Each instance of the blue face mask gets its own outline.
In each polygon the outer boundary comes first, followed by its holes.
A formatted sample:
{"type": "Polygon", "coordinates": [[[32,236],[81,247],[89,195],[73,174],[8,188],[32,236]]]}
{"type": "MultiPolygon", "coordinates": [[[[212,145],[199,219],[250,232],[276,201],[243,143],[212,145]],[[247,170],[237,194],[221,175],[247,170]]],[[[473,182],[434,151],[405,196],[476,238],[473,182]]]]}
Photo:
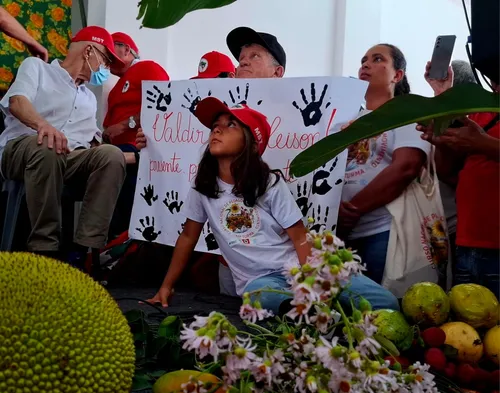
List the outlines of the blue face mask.
{"type": "MultiPolygon", "coordinates": [[[[91,75],[89,83],[92,85],[96,86],[100,86],[104,84],[108,79],[110,74],[110,70],[106,68],[101,64],[100,66],[99,64],[99,68],[97,71],[93,71],[91,67],[91,75]]],[[[90,63],[89,66],[90,68],[90,63]]]]}

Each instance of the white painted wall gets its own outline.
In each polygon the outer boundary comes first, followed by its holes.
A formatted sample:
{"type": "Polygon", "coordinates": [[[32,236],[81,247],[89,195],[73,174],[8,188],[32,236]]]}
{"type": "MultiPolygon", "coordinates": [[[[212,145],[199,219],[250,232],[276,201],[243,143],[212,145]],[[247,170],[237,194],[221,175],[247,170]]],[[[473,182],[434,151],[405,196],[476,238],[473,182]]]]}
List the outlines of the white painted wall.
{"type": "MultiPolygon", "coordinates": [[[[189,14],[173,27],[160,30],[141,28],[137,19],[137,0],[88,0],[88,23],[104,26],[111,32],[122,31],[132,36],[138,45],[143,59],[152,59],[163,65],[173,80],[186,79],[196,74],[198,60],[206,51],[217,50],[230,55],[225,42],[226,34],[236,26],[249,26],[259,31],[265,31],[276,35],[287,52],[287,68],[285,77],[333,75],[356,76],[361,57],[369,47],[381,42],[388,42],[399,46],[406,55],[408,62],[408,75],[413,92],[426,95],[431,93],[422,76],[425,64],[431,55],[435,38],[438,34],[457,34],[457,40],[454,58],[466,59],[464,47],[468,33],[460,0],[239,0],[229,6],[213,10],[200,10],[189,14]]],[[[115,80],[113,79],[97,95],[104,101],[115,80]]]]}
{"type": "Polygon", "coordinates": [[[440,35],[457,35],[453,57],[453,59],[467,60],[465,45],[469,35],[463,8],[460,0],[420,0],[416,1],[400,0],[382,0],[383,4],[381,19],[381,40],[399,46],[407,58],[408,67],[407,72],[412,92],[425,95],[432,95],[432,91],[423,77],[426,62],[431,59],[436,37],[440,35]]]}

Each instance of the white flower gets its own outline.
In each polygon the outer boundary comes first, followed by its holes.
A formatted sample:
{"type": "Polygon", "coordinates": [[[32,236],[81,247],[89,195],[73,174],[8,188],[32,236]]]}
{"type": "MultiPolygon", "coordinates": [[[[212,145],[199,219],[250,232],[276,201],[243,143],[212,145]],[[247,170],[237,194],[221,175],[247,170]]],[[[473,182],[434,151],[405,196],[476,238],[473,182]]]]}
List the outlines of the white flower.
{"type": "Polygon", "coordinates": [[[366,313],[364,316],[363,320],[359,323],[355,325],[358,328],[363,332],[366,337],[373,337],[373,336],[377,331],[378,330],[377,326],[372,323],[374,316],[375,315],[366,313]]]}
{"type": "Polygon", "coordinates": [[[271,362],[271,374],[273,378],[277,381],[281,380],[279,377],[287,372],[287,370],[290,366],[286,359],[282,350],[278,349],[269,355],[269,359],[271,362]]]}
{"type": "Polygon", "coordinates": [[[295,287],[293,290],[294,292],[294,298],[297,302],[306,303],[312,303],[320,300],[320,294],[310,285],[304,282],[295,287]]]}
{"type": "Polygon", "coordinates": [[[309,357],[315,350],[315,340],[307,334],[306,329],[302,329],[302,334],[298,341],[296,341],[292,346],[293,351],[296,358],[300,358],[304,356],[309,357]]]}
{"type": "Polygon", "coordinates": [[[291,305],[295,306],[286,314],[286,315],[293,320],[295,320],[298,316],[298,320],[296,322],[297,326],[298,325],[302,324],[303,319],[304,320],[306,324],[310,324],[308,313],[312,305],[312,303],[305,301],[307,302],[300,303],[295,301],[295,299],[291,301],[291,305]]]}
{"type": "Polygon", "coordinates": [[[298,391],[302,393],[305,393],[307,384],[306,382],[307,374],[309,370],[308,366],[306,362],[302,362],[295,368],[294,372],[295,376],[295,391],[298,391]]]}
{"type": "Polygon", "coordinates": [[[300,271],[300,265],[296,262],[298,261],[288,261],[284,264],[283,273],[284,275],[287,279],[287,281],[294,280],[301,274],[300,271]]]}
{"type": "Polygon", "coordinates": [[[343,367],[332,372],[330,380],[328,386],[331,392],[351,392],[351,382],[354,376],[354,374],[350,372],[347,368],[343,367]]]}
{"type": "Polygon", "coordinates": [[[381,350],[381,345],[374,339],[370,337],[366,337],[356,346],[356,350],[362,355],[366,357],[370,357],[372,355],[378,355],[380,348],[381,350]]]}
{"type": "Polygon", "coordinates": [[[189,382],[182,384],[181,385],[181,393],[206,393],[209,391],[208,390],[204,388],[204,382],[201,381],[190,376],[189,378],[189,382]]]}
{"type": "Polygon", "coordinates": [[[315,304],[316,314],[311,317],[310,319],[311,323],[315,325],[318,330],[322,333],[326,333],[330,324],[332,320],[333,312],[328,313],[327,311],[323,309],[316,305],[315,304]]]}
{"type": "MultiPolygon", "coordinates": [[[[323,365],[326,368],[334,372],[339,369],[345,367],[344,363],[342,358],[334,355],[334,350],[332,350],[338,346],[338,337],[333,337],[332,342],[327,341],[324,337],[320,337],[321,343],[315,350],[316,356],[323,365]]],[[[342,347],[339,347],[339,353],[342,354],[342,347]]]]}
{"type": "Polygon", "coordinates": [[[410,367],[408,373],[414,376],[415,381],[408,384],[409,390],[413,393],[438,393],[434,380],[434,375],[428,372],[430,366],[426,364],[423,365],[417,362],[410,367]]]}
{"type": "Polygon", "coordinates": [[[252,365],[251,372],[257,382],[263,382],[266,386],[266,387],[270,388],[272,384],[272,377],[270,364],[269,360],[263,360],[265,361],[256,362],[252,365]]]}
{"type": "Polygon", "coordinates": [[[252,342],[250,338],[245,339],[243,338],[237,337],[237,346],[233,349],[233,353],[229,355],[226,359],[226,367],[231,370],[236,369],[242,370],[244,369],[248,369],[253,361],[257,359],[257,357],[253,351],[255,351],[256,347],[252,342]]]}
{"type": "Polygon", "coordinates": [[[243,304],[240,308],[239,314],[242,320],[246,320],[254,324],[258,321],[260,321],[273,316],[273,314],[271,311],[260,308],[256,308],[249,304],[243,304]]]}
{"type": "Polygon", "coordinates": [[[181,340],[185,340],[185,343],[183,345],[183,349],[194,350],[201,359],[210,354],[216,362],[219,354],[219,349],[216,344],[214,338],[207,335],[201,335],[199,330],[195,332],[196,338],[192,339],[192,332],[188,332],[185,334],[189,334],[189,339],[185,339],[186,335],[182,334],[185,332],[181,332],[181,340]]]}
{"type": "Polygon", "coordinates": [[[206,326],[208,321],[212,317],[214,312],[213,312],[207,317],[203,317],[196,315],[194,316],[195,320],[190,324],[190,328],[195,329],[201,328],[206,326]]]}

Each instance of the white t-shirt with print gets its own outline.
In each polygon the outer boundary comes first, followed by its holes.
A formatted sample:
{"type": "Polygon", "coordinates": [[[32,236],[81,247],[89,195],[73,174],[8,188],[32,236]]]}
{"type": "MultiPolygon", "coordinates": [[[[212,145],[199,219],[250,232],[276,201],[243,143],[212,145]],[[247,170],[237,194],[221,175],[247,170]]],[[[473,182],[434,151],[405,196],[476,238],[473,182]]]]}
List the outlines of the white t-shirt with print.
{"type": "MultiPolygon", "coordinates": [[[[260,277],[282,270],[286,262],[298,262],[298,257],[294,246],[286,231],[290,227],[302,219],[302,215],[285,181],[281,177],[274,186],[270,186],[265,194],[258,199],[254,207],[245,206],[242,198],[235,196],[232,192],[233,186],[218,180],[219,189],[221,193],[217,199],[206,197],[194,189],[190,189],[186,202],[182,209],[183,213],[187,218],[200,223],[204,223],[208,220],[214,235],[218,243],[222,255],[227,262],[232,272],[236,286],[237,294],[241,296],[244,292],[245,287],[252,281],[260,277]]],[[[276,178],[271,174],[271,185],[276,178]]]]}
{"type": "MultiPolygon", "coordinates": [[[[390,131],[386,132],[376,137],[361,141],[349,147],[344,186],[342,193],[342,201],[349,201],[377,176],[384,169],[391,164],[394,151],[404,147],[418,148],[428,154],[430,150],[430,144],[422,140],[419,132],[415,130],[416,124],[412,124],[390,131]]],[[[350,234],[350,239],[362,238],[390,230],[392,217],[385,206],[362,216],[357,225],[350,234]]],[[[359,113],[358,118],[372,111],[364,109],[359,113]]]]}

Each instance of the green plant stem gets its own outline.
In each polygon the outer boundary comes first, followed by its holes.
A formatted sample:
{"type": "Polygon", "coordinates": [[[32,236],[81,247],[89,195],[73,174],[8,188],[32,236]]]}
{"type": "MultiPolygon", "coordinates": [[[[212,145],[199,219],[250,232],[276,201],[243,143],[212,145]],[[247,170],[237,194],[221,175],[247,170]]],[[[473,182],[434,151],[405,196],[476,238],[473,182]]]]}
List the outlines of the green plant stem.
{"type": "Polygon", "coordinates": [[[269,335],[276,337],[276,334],[275,334],[271,331],[256,324],[246,321],[244,321],[245,325],[246,325],[257,330],[269,335]]]}
{"type": "Polygon", "coordinates": [[[350,351],[354,348],[353,344],[353,340],[352,333],[350,326],[349,321],[343,309],[338,300],[337,299],[335,303],[337,309],[341,315],[343,321],[345,325],[347,331],[349,346],[350,351]]]}
{"type": "Polygon", "coordinates": [[[262,289],[257,290],[253,291],[247,293],[250,295],[257,295],[262,293],[263,292],[280,294],[285,295],[292,297],[293,297],[293,293],[289,291],[280,290],[274,289],[269,288],[269,289],[264,288],[262,289]]]}

